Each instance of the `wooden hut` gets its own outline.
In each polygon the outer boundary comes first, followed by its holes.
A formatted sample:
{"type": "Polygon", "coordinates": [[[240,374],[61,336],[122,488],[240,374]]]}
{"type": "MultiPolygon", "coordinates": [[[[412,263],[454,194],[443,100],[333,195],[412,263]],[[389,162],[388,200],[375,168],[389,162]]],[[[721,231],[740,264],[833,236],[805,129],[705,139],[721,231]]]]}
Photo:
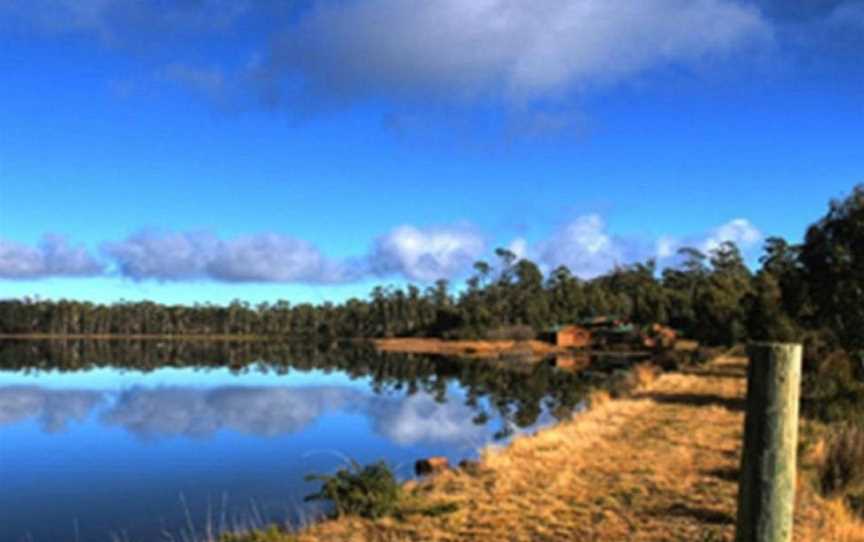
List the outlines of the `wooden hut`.
{"type": "Polygon", "coordinates": [[[585,348],[589,346],[591,342],[591,332],[583,327],[575,325],[566,325],[553,328],[552,333],[556,346],[564,348],[585,348]]]}

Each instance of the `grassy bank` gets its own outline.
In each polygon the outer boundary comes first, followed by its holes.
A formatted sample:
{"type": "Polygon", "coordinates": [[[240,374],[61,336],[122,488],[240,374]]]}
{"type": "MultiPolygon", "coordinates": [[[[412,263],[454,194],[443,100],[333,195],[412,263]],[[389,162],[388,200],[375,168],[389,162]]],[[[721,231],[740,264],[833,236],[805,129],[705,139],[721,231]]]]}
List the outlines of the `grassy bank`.
{"type": "Polygon", "coordinates": [[[445,340],[433,338],[417,338],[408,338],[374,339],[373,343],[378,350],[384,352],[424,354],[434,354],[450,356],[489,359],[509,356],[539,359],[557,353],[563,353],[567,351],[545,342],[534,340],[445,340]]]}
{"type": "MultiPolygon", "coordinates": [[[[406,488],[410,499],[440,506],[446,504],[451,513],[406,515],[373,520],[347,516],[315,524],[294,535],[272,532],[268,538],[238,537],[237,541],[386,541],[529,540],[732,541],[734,534],[738,472],[742,434],[746,359],[726,356],[702,368],[667,374],[650,383],[650,371],[636,372],[642,387],[629,398],[610,400],[602,393],[595,396],[590,411],[532,436],[519,438],[506,448],[486,448],[477,469],[450,471],[406,488]]],[[[822,499],[813,488],[820,458],[819,427],[804,424],[805,444],[795,521],[795,540],[864,541],[864,526],[850,515],[841,501],[822,499]]]]}

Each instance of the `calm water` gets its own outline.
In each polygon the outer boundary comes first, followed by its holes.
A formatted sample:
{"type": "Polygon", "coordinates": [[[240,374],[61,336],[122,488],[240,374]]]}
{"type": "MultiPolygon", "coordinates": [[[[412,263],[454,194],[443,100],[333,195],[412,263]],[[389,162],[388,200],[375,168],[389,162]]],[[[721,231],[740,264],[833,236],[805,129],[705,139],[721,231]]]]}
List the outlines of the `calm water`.
{"type": "Polygon", "coordinates": [[[100,354],[84,343],[35,346],[17,343],[0,353],[0,541],[111,540],[113,534],[129,540],[181,539],[182,533],[202,535],[208,523],[215,527],[253,521],[297,521],[319,512],[303,503],[303,497],[316,490],[317,483],[303,481],[308,473],[334,473],[349,457],[363,463],[385,459],[402,478],[411,478],[415,459],[444,454],[453,462],[475,455],[481,446],[553,421],[579,402],[580,393],[550,395],[552,388],[582,389],[582,383],[543,364],[527,371],[425,358],[377,356],[369,352],[332,351],[302,354],[269,352],[277,360],[264,363],[256,352],[225,352],[225,344],[203,354],[194,350],[178,353],[175,346],[136,344],[100,354]],[[136,358],[138,363],[110,361],[111,356],[136,358]],[[173,367],[167,367],[165,358],[183,354],[193,358],[173,358],[173,367]]]}

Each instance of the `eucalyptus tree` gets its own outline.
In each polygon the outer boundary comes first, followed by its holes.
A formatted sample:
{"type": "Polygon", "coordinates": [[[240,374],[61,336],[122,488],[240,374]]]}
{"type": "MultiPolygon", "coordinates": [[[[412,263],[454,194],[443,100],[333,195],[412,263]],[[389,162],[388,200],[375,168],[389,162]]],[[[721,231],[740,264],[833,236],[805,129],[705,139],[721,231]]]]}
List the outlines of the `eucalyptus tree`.
{"type": "Polygon", "coordinates": [[[808,229],[800,257],[803,268],[803,273],[814,307],[816,320],[822,325],[832,328],[847,348],[860,350],[864,349],[864,262],[864,185],[857,185],[846,199],[831,201],[828,213],[808,229]]]}

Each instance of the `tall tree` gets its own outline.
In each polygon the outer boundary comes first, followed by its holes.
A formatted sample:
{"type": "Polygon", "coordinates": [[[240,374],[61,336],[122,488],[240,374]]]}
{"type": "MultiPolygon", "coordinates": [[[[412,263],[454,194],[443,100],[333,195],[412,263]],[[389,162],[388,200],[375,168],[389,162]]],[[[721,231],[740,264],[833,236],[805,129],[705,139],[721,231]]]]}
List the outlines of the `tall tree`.
{"type": "Polygon", "coordinates": [[[864,349],[864,268],[864,185],[857,185],[846,199],[831,201],[828,213],[820,220],[809,228],[801,252],[801,260],[815,310],[815,317],[820,324],[832,328],[847,349],[864,349]]]}

